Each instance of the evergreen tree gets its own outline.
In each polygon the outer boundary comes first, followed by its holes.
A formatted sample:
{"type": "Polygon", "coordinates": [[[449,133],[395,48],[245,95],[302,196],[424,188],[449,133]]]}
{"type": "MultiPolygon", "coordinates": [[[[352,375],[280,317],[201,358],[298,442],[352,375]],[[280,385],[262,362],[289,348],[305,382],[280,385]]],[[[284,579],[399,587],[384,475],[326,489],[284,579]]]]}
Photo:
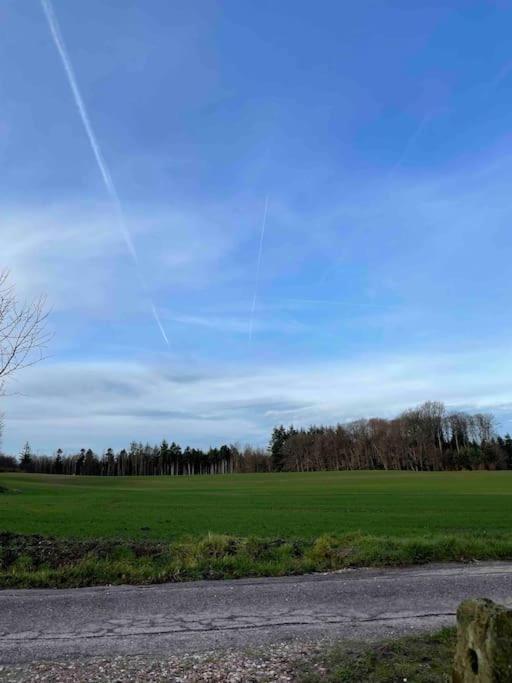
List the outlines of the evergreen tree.
{"type": "Polygon", "coordinates": [[[115,458],[114,454],[113,449],[109,447],[106,452],[105,456],[106,464],[106,475],[113,475],[116,473],[115,468],[115,458]]]}
{"type": "Polygon", "coordinates": [[[28,472],[32,471],[33,462],[33,458],[30,446],[28,442],[26,442],[21,452],[20,459],[20,467],[23,471],[28,472]]]}
{"type": "Polygon", "coordinates": [[[512,469],[512,439],[511,435],[507,433],[502,441],[502,444],[500,444],[505,455],[507,468],[512,469]]]}
{"type": "Polygon", "coordinates": [[[75,468],[75,474],[79,475],[84,473],[85,450],[85,449],[81,448],[80,453],[76,459],[75,468]]]}
{"type": "Polygon", "coordinates": [[[183,457],[182,450],[180,446],[174,442],[172,442],[169,448],[169,455],[171,466],[171,474],[176,475],[183,474],[183,457]]]}
{"type": "Polygon", "coordinates": [[[272,468],[273,471],[282,471],[284,464],[284,446],[286,442],[291,436],[295,434],[295,429],[291,426],[288,430],[282,425],[274,428],[272,434],[269,449],[271,454],[272,468]]]}
{"type": "Polygon", "coordinates": [[[165,475],[169,474],[170,460],[170,453],[168,444],[165,439],[161,441],[160,450],[160,473],[165,475]]]}
{"type": "Polygon", "coordinates": [[[96,474],[96,469],[97,460],[95,455],[90,448],[85,452],[84,467],[83,474],[90,475],[96,474]]]}
{"type": "Polygon", "coordinates": [[[63,462],[62,457],[63,453],[62,449],[59,448],[56,453],[56,455],[54,465],[54,470],[55,474],[62,474],[63,470],[63,462]]]}

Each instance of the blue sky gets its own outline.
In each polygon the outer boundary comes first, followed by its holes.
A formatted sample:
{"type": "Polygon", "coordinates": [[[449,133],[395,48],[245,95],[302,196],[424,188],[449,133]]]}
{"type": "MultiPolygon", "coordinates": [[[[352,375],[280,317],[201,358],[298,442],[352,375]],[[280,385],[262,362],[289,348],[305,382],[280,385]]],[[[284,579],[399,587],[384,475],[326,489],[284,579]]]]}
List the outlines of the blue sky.
{"type": "Polygon", "coordinates": [[[91,0],[86,3],[52,2],[84,102],[119,196],[138,257],[144,288],[125,244],[41,5],[37,0],[0,0],[0,266],[9,268],[22,297],[47,293],[54,336],[46,362],[20,373],[3,400],[5,450],[16,452],[27,438],[36,450],[118,447],[134,439],[156,441],[164,437],[203,446],[229,440],[264,444],[273,423],[307,424],[394,413],[427,399],[444,400],[448,406],[492,410],[505,431],[512,415],[510,294],[512,151],[511,119],[512,87],[512,2],[371,2],[237,1],[91,0]],[[257,266],[265,201],[269,197],[259,276],[257,266]],[[150,311],[153,301],[170,343],[167,347],[150,311]]]}

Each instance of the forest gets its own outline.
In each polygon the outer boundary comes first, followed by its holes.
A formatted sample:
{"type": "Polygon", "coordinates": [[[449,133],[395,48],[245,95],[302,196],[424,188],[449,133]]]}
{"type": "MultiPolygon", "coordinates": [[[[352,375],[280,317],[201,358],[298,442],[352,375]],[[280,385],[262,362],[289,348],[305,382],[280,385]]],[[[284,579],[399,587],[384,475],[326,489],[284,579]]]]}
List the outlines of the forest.
{"type": "Polygon", "coordinates": [[[59,448],[51,455],[34,454],[27,442],[18,457],[0,455],[0,471],[18,470],[37,473],[52,474],[112,476],[121,475],[197,475],[259,472],[349,470],[396,470],[427,471],[512,469],[512,437],[497,435],[493,417],[484,413],[448,412],[442,403],[430,401],[390,419],[378,418],[362,419],[333,426],[314,426],[303,428],[279,426],[274,428],[267,449],[233,444],[203,450],[189,447],[183,448],[176,443],[163,440],[158,446],[135,442],[117,452],[107,447],[100,455],[87,447],[69,455],[59,448]]]}
{"type": "Polygon", "coordinates": [[[313,427],[298,430],[293,427],[278,427],[274,429],[270,446],[273,470],[282,471],[350,470],[399,470],[428,471],[488,469],[512,469],[512,438],[508,434],[503,437],[497,434],[493,417],[483,413],[447,412],[443,403],[430,401],[416,408],[407,410],[394,419],[373,418],[363,419],[328,427],[313,427]]]}

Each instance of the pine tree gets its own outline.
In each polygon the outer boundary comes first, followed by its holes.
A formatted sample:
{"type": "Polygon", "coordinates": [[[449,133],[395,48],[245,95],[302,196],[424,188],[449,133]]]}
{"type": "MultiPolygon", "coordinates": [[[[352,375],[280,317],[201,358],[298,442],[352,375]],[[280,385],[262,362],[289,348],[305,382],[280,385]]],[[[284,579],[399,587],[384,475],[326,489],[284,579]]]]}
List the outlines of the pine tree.
{"type": "Polygon", "coordinates": [[[111,475],[115,474],[115,458],[113,450],[110,446],[106,451],[104,455],[104,464],[105,470],[107,475],[111,475]]]}
{"type": "Polygon", "coordinates": [[[75,474],[79,475],[85,473],[83,472],[85,457],[85,450],[83,447],[76,459],[75,468],[75,474]]]}
{"type": "Polygon", "coordinates": [[[275,471],[282,471],[284,464],[284,455],[283,448],[288,438],[295,433],[295,429],[291,426],[288,430],[282,425],[273,429],[269,449],[271,454],[272,470],[275,471]]]}
{"type": "Polygon", "coordinates": [[[171,466],[171,474],[176,475],[183,474],[183,456],[182,451],[180,446],[174,442],[172,442],[169,448],[169,455],[171,466]]]}
{"type": "Polygon", "coordinates": [[[30,446],[28,442],[26,442],[21,452],[20,459],[20,469],[26,472],[30,472],[32,469],[32,454],[30,446]]]}
{"type": "Polygon", "coordinates": [[[54,464],[54,470],[55,474],[62,474],[63,468],[63,462],[62,457],[63,453],[62,449],[59,448],[56,453],[56,456],[54,464]]]}
{"type": "Polygon", "coordinates": [[[512,437],[507,433],[504,438],[503,443],[503,449],[505,453],[506,459],[506,464],[509,469],[512,469],[512,437]]]}
{"type": "Polygon", "coordinates": [[[88,448],[85,454],[84,465],[84,469],[83,473],[87,475],[92,475],[96,474],[96,467],[97,461],[95,455],[92,450],[92,449],[88,448]]]}
{"type": "Polygon", "coordinates": [[[169,473],[170,456],[169,445],[165,439],[161,441],[160,450],[160,474],[168,475],[169,473]]]}

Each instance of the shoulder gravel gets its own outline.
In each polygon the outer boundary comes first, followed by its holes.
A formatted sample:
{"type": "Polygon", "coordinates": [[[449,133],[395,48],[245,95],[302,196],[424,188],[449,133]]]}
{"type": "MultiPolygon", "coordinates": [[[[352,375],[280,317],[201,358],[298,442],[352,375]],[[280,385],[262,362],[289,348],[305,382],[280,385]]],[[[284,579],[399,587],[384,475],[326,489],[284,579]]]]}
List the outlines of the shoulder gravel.
{"type": "MultiPolygon", "coordinates": [[[[298,663],[306,660],[310,662],[328,643],[324,641],[316,643],[285,643],[251,651],[215,651],[192,655],[175,656],[166,658],[152,658],[140,656],[105,658],[92,658],[0,667],[0,680],[4,683],[107,683],[140,683],[144,682],[191,683],[207,682],[214,683],[289,683],[296,680],[295,671],[298,663]]],[[[321,675],[322,671],[319,663],[316,668],[321,675]]]]}

